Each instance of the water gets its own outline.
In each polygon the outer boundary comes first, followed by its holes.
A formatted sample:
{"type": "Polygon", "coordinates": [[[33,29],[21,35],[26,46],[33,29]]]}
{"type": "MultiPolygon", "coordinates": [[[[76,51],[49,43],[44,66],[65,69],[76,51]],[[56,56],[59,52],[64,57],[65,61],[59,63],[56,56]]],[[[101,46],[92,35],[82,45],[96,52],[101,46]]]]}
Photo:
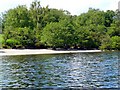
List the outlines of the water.
{"type": "Polygon", "coordinates": [[[28,88],[30,87],[35,88],[39,88],[44,87],[42,88],[51,87],[79,87],[77,88],[85,87],[85,88],[89,87],[102,88],[118,88],[119,86],[119,66],[120,56],[120,52],[106,52],[102,53],[89,53],[69,54],[51,55],[47,55],[19,56],[6,56],[0,57],[0,87],[9,88],[28,88]]]}

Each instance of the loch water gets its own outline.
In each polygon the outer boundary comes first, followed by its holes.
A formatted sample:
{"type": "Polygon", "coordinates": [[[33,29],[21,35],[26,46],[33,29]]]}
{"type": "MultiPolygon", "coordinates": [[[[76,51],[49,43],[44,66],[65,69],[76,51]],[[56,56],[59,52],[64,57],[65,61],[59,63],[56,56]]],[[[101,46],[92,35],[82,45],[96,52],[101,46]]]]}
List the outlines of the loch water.
{"type": "Polygon", "coordinates": [[[39,88],[44,87],[42,88],[51,87],[75,87],[79,88],[83,87],[85,88],[89,87],[100,88],[119,88],[119,84],[120,78],[119,80],[120,74],[120,52],[118,51],[114,52],[110,52],[92,53],[84,53],[70,54],[66,54],[46,55],[30,55],[24,56],[26,55],[20,56],[0,56],[0,87],[3,88],[39,88]]]}

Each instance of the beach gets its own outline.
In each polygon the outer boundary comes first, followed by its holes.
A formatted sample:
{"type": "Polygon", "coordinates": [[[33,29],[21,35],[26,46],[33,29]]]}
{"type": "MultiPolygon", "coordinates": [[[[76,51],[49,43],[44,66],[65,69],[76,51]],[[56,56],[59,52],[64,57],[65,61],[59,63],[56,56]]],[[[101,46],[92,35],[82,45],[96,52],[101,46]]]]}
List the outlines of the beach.
{"type": "Polygon", "coordinates": [[[100,50],[58,50],[44,49],[0,49],[0,56],[5,56],[18,55],[32,55],[45,54],[59,54],[72,53],[87,53],[87,52],[89,53],[92,52],[90,53],[95,52],[97,53],[98,52],[103,52],[100,50]]]}

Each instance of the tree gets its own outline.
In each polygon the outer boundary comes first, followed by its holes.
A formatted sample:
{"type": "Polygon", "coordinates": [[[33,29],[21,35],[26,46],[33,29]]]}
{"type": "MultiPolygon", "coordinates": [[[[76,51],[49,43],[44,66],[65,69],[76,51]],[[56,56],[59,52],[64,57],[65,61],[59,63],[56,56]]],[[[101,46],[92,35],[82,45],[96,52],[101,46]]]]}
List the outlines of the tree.
{"type": "Polygon", "coordinates": [[[0,34],[2,34],[2,20],[0,16],[0,34]]]}
{"type": "Polygon", "coordinates": [[[78,16],[74,15],[73,17],[68,11],[64,10],[60,10],[53,8],[49,8],[48,6],[44,7],[42,7],[40,2],[36,0],[31,4],[31,5],[29,9],[27,9],[27,7],[23,5],[17,7],[13,9],[8,10],[3,16],[2,19],[2,23],[4,42],[4,46],[10,48],[19,48],[17,47],[26,48],[42,48],[45,46],[55,48],[66,48],[66,49],[70,48],[91,49],[100,49],[98,48],[105,49],[119,49],[119,39],[118,41],[120,34],[120,13],[118,10],[115,12],[111,10],[109,10],[105,12],[98,9],[94,9],[90,8],[87,13],[84,13],[78,16]]]}
{"type": "Polygon", "coordinates": [[[115,50],[120,50],[120,36],[113,36],[111,39],[111,47],[113,50],[117,49],[115,50]]]}
{"type": "Polygon", "coordinates": [[[110,27],[114,20],[115,14],[115,12],[111,10],[107,10],[105,13],[105,21],[104,25],[107,27],[110,27]]]}
{"type": "Polygon", "coordinates": [[[29,48],[34,46],[33,36],[32,33],[33,35],[33,30],[30,29],[25,27],[26,28],[14,28],[10,27],[9,29],[7,27],[7,32],[5,29],[6,32],[4,32],[5,48],[7,45],[7,47],[16,48],[20,48],[18,47],[24,48],[28,48],[29,46],[29,48]],[[9,33],[8,31],[9,30],[9,33]]]}
{"type": "Polygon", "coordinates": [[[44,29],[42,35],[41,39],[43,43],[47,45],[48,46],[57,48],[58,47],[64,48],[68,48],[74,44],[74,37],[75,39],[74,34],[74,30],[75,32],[74,27],[68,20],[61,20],[63,21],[48,24],[44,29]]]}
{"type": "Polygon", "coordinates": [[[105,39],[104,37],[104,40],[100,48],[102,49],[111,50],[120,50],[120,37],[118,36],[114,36],[110,38],[108,35],[105,39]]]}
{"type": "Polygon", "coordinates": [[[5,24],[5,28],[10,27],[8,26],[16,27],[14,28],[19,27],[25,28],[23,27],[29,27],[29,18],[28,11],[26,6],[19,6],[13,9],[8,10],[8,12],[4,15],[4,19],[5,23],[3,24],[5,24]]]}
{"type": "Polygon", "coordinates": [[[84,13],[78,16],[76,20],[77,29],[76,33],[77,31],[78,37],[78,44],[81,49],[86,49],[84,48],[88,49],[98,48],[96,49],[98,49],[101,44],[101,40],[104,36],[107,31],[107,29],[104,25],[105,21],[105,14],[104,12],[99,10],[100,9],[88,9],[90,10],[86,13],[84,13]]]}
{"type": "Polygon", "coordinates": [[[88,9],[90,10],[86,13],[84,13],[78,16],[76,21],[78,24],[78,25],[82,26],[86,26],[87,25],[88,26],[92,24],[97,25],[103,25],[105,21],[104,14],[104,12],[99,10],[100,9],[88,9]]]}
{"type": "Polygon", "coordinates": [[[36,28],[41,28],[41,25],[40,25],[42,17],[42,11],[43,11],[39,1],[36,1],[32,2],[32,3],[30,7],[29,14],[30,12],[30,18],[33,25],[32,24],[33,29],[36,28]]]}

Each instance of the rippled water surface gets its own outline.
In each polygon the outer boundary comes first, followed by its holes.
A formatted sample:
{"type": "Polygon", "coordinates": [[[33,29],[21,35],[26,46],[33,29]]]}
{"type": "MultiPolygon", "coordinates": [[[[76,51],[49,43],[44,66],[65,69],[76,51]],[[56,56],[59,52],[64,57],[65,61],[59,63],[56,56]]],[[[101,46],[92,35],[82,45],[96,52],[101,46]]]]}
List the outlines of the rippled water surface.
{"type": "Polygon", "coordinates": [[[119,68],[120,52],[106,52],[102,53],[88,53],[70,54],[50,55],[44,55],[16,56],[0,56],[0,87],[22,87],[20,88],[29,87],[35,87],[33,88],[46,87],[88,87],[107,88],[118,88],[119,84],[119,68]]]}

